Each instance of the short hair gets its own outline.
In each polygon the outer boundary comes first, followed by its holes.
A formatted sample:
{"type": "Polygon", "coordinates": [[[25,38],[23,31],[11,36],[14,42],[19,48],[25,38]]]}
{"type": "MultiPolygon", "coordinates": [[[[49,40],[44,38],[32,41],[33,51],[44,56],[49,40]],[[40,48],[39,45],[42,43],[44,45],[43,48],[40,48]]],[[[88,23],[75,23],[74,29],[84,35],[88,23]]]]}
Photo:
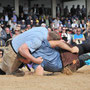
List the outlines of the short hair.
{"type": "Polygon", "coordinates": [[[50,31],[49,34],[50,40],[60,40],[60,36],[58,32],[54,31],[50,31]]]}

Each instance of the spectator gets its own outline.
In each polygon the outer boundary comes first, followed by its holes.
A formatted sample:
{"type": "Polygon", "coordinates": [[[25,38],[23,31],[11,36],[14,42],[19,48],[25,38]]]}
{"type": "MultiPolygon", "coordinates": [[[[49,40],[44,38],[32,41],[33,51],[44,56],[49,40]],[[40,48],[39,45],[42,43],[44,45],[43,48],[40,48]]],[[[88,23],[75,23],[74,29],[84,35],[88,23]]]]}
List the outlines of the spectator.
{"type": "Polygon", "coordinates": [[[45,23],[46,23],[46,27],[49,27],[50,23],[49,18],[49,16],[46,16],[45,23]]]}
{"type": "Polygon", "coordinates": [[[0,5],[0,18],[3,14],[3,13],[4,7],[3,9],[1,2],[0,5]]]}
{"type": "Polygon", "coordinates": [[[16,29],[18,27],[21,31],[21,24],[17,24],[16,29]]]}
{"type": "Polygon", "coordinates": [[[5,24],[6,26],[9,20],[8,14],[6,12],[5,17],[5,24]]]}
{"type": "Polygon", "coordinates": [[[61,17],[60,21],[61,21],[64,26],[65,22],[64,17],[61,17]]]}
{"type": "Polygon", "coordinates": [[[63,27],[63,25],[61,21],[59,23],[60,28],[61,27],[63,27]]]}
{"type": "Polygon", "coordinates": [[[62,34],[62,28],[63,27],[59,26],[58,31],[59,31],[60,39],[62,39],[62,36],[61,38],[62,34]]]}
{"type": "Polygon", "coordinates": [[[16,27],[15,31],[14,29],[15,33],[12,38],[13,38],[20,34],[21,32],[19,27],[16,27]]]}
{"type": "Polygon", "coordinates": [[[80,21],[78,17],[74,18],[76,19],[76,23],[79,25],[80,25],[80,21]]]}
{"type": "Polygon", "coordinates": [[[31,25],[29,23],[26,27],[28,30],[31,29],[31,25]]]}
{"type": "Polygon", "coordinates": [[[31,24],[30,24],[32,28],[34,26],[34,22],[35,21],[31,20],[31,24]]]}
{"type": "Polygon", "coordinates": [[[16,28],[17,24],[16,22],[11,22],[10,30],[12,31],[16,28]]]}
{"type": "Polygon", "coordinates": [[[54,26],[55,26],[53,21],[50,25],[51,29],[54,30],[54,26]]]}
{"type": "Polygon", "coordinates": [[[83,31],[87,30],[86,29],[86,25],[84,21],[85,20],[81,20],[80,27],[82,30],[83,31]]]}
{"type": "Polygon", "coordinates": [[[21,29],[25,29],[26,27],[26,25],[25,20],[22,20],[21,23],[21,29]]]}
{"type": "Polygon", "coordinates": [[[87,23],[87,17],[84,17],[84,22],[87,23]]]}
{"type": "Polygon", "coordinates": [[[64,9],[64,16],[67,17],[69,13],[68,7],[67,5],[64,9]]]}
{"type": "Polygon", "coordinates": [[[71,28],[72,26],[71,25],[71,21],[69,19],[68,22],[67,21],[66,27],[71,28]]]}
{"type": "Polygon", "coordinates": [[[86,35],[86,38],[90,37],[90,21],[88,20],[86,24],[87,25],[87,29],[82,33],[86,35]]]}
{"type": "Polygon", "coordinates": [[[45,19],[43,15],[41,15],[39,21],[40,25],[42,23],[45,23],[45,19]]]}
{"type": "Polygon", "coordinates": [[[27,18],[26,23],[27,24],[31,24],[32,16],[29,15],[27,18]]]}
{"type": "Polygon", "coordinates": [[[66,29],[67,28],[63,27],[61,36],[63,40],[67,41],[67,36],[66,29]]]}
{"type": "Polygon", "coordinates": [[[81,34],[81,30],[82,29],[78,28],[76,34],[73,35],[73,42],[76,44],[82,44],[83,42],[84,40],[85,42],[85,38],[83,34],[81,34]]]}
{"type": "Polygon", "coordinates": [[[66,17],[64,23],[65,21],[65,26],[68,22],[68,17],[66,17]]]}
{"type": "Polygon", "coordinates": [[[26,19],[27,18],[29,9],[27,4],[25,2],[23,9],[23,10],[25,17],[25,21],[26,19]]]}
{"type": "Polygon", "coordinates": [[[40,5],[36,4],[36,15],[39,16],[39,6],[40,5]]]}
{"type": "Polygon", "coordinates": [[[72,24],[72,28],[78,27],[78,24],[77,24],[75,19],[74,19],[72,24]]]}
{"type": "Polygon", "coordinates": [[[86,25],[87,23],[87,27],[90,28],[90,20],[88,18],[86,25]]]}
{"type": "Polygon", "coordinates": [[[86,7],[85,9],[84,5],[82,5],[82,9],[81,10],[82,14],[82,18],[86,17],[86,7]]]}
{"type": "Polygon", "coordinates": [[[5,46],[5,39],[7,38],[7,34],[6,33],[1,27],[1,24],[0,27],[0,44],[1,48],[3,46],[5,46]]]}
{"type": "Polygon", "coordinates": [[[53,22],[54,22],[54,27],[57,28],[59,27],[59,23],[60,21],[58,16],[53,22]]]}
{"type": "Polygon", "coordinates": [[[13,11],[13,22],[17,23],[17,18],[16,11],[13,11]]]}
{"type": "Polygon", "coordinates": [[[9,16],[9,18],[11,18],[13,14],[14,9],[11,9],[13,8],[9,5],[7,5],[7,7],[5,9],[5,14],[6,12],[9,16]]]}
{"type": "Polygon", "coordinates": [[[72,8],[70,10],[72,16],[74,16],[76,13],[75,5],[72,5],[72,8]]]}
{"type": "Polygon", "coordinates": [[[25,20],[25,17],[23,11],[19,16],[19,21],[25,20]]]}
{"type": "Polygon", "coordinates": [[[39,20],[40,19],[36,18],[36,23],[37,27],[39,24],[39,20]]]}
{"type": "Polygon", "coordinates": [[[67,36],[67,43],[71,44],[71,40],[72,38],[71,33],[69,29],[66,30],[67,36]]]}
{"type": "Polygon", "coordinates": [[[43,23],[42,22],[41,27],[46,27],[46,25],[47,24],[43,23]]]}
{"type": "Polygon", "coordinates": [[[61,14],[61,11],[60,4],[57,4],[56,10],[58,18],[61,14]]]}
{"type": "Polygon", "coordinates": [[[36,4],[33,5],[35,6],[31,9],[33,9],[33,12],[36,16],[37,11],[36,4]]]}
{"type": "Polygon", "coordinates": [[[0,21],[1,24],[4,24],[5,20],[4,22],[4,18],[5,17],[1,16],[0,21]]]}
{"type": "Polygon", "coordinates": [[[76,11],[76,15],[77,15],[80,20],[81,18],[81,12],[80,5],[77,5],[76,11]]]}
{"type": "Polygon", "coordinates": [[[12,30],[13,21],[13,17],[12,16],[8,22],[9,27],[10,25],[10,30],[12,30]]]}
{"type": "Polygon", "coordinates": [[[5,31],[7,35],[7,39],[6,37],[5,42],[10,39],[11,39],[13,35],[8,27],[7,28],[6,26],[5,31]]]}
{"type": "Polygon", "coordinates": [[[86,39],[89,37],[90,37],[90,28],[88,26],[87,29],[82,33],[84,34],[86,39]]]}
{"type": "Polygon", "coordinates": [[[43,3],[39,9],[39,13],[40,15],[45,14],[45,8],[43,3]]]}

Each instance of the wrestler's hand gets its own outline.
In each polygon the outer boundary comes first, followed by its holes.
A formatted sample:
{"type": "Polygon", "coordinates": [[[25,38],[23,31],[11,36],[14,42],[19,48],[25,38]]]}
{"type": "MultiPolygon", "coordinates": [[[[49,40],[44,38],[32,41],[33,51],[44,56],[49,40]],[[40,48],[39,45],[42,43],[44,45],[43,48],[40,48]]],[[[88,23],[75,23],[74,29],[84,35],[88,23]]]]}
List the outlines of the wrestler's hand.
{"type": "Polygon", "coordinates": [[[39,57],[37,58],[38,64],[41,64],[43,62],[43,58],[41,57],[39,57]]]}
{"type": "MultiPolygon", "coordinates": [[[[26,64],[30,63],[30,60],[25,59],[21,58],[18,59],[18,60],[26,64]]],[[[41,64],[43,62],[43,58],[42,57],[38,57],[37,59],[36,57],[37,64],[41,64]]],[[[33,63],[34,63],[34,62],[33,61],[33,63]]]]}
{"type": "Polygon", "coordinates": [[[23,63],[27,64],[31,62],[30,61],[26,59],[21,58],[17,59],[23,63]]]}
{"type": "Polygon", "coordinates": [[[70,52],[75,53],[79,53],[79,50],[77,46],[73,46],[75,47],[72,47],[72,51],[70,52]]]}

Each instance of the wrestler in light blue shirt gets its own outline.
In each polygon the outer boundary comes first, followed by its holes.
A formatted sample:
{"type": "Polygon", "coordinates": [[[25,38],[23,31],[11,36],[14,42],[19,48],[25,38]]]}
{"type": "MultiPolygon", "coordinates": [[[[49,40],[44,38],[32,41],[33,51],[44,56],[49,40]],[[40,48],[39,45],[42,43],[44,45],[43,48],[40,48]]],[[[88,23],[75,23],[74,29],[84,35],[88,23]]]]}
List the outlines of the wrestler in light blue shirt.
{"type": "MultiPolygon", "coordinates": [[[[60,53],[59,53],[58,49],[52,48],[47,40],[44,40],[42,43],[42,44],[38,50],[37,50],[33,53],[32,54],[35,58],[36,56],[36,58],[41,56],[43,59],[43,63],[42,61],[41,65],[44,69],[44,70],[52,72],[58,72],[62,70],[62,62],[60,57],[60,53]]],[[[36,69],[38,65],[39,64],[35,64],[34,62],[33,67],[35,69],[36,69]]]]}
{"type": "Polygon", "coordinates": [[[18,53],[18,49],[22,44],[26,43],[27,44],[29,49],[30,49],[31,53],[33,52],[41,46],[43,40],[44,42],[45,38],[46,40],[48,36],[48,30],[46,28],[42,27],[33,27],[33,28],[27,31],[26,31],[23,33],[15,37],[12,41],[12,46],[16,53],[18,53]]]}

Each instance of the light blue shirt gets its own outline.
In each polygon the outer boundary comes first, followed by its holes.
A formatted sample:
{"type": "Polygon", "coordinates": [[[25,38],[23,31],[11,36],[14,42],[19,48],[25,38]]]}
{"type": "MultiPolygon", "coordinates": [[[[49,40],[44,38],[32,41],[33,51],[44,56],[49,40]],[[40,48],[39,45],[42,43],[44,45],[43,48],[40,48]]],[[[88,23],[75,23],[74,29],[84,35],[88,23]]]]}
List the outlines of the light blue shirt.
{"type": "Polygon", "coordinates": [[[16,53],[17,51],[18,53],[18,49],[22,44],[26,43],[28,45],[28,49],[29,48],[31,52],[33,52],[41,46],[43,40],[44,42],[45,38],[46,40],[48,35],[48,30],[46,28],[42,27],[33,27],[33,28],[27,31],[26,31],[23,33],[15,37],[12,41],[12,45],[16,53]]]}

